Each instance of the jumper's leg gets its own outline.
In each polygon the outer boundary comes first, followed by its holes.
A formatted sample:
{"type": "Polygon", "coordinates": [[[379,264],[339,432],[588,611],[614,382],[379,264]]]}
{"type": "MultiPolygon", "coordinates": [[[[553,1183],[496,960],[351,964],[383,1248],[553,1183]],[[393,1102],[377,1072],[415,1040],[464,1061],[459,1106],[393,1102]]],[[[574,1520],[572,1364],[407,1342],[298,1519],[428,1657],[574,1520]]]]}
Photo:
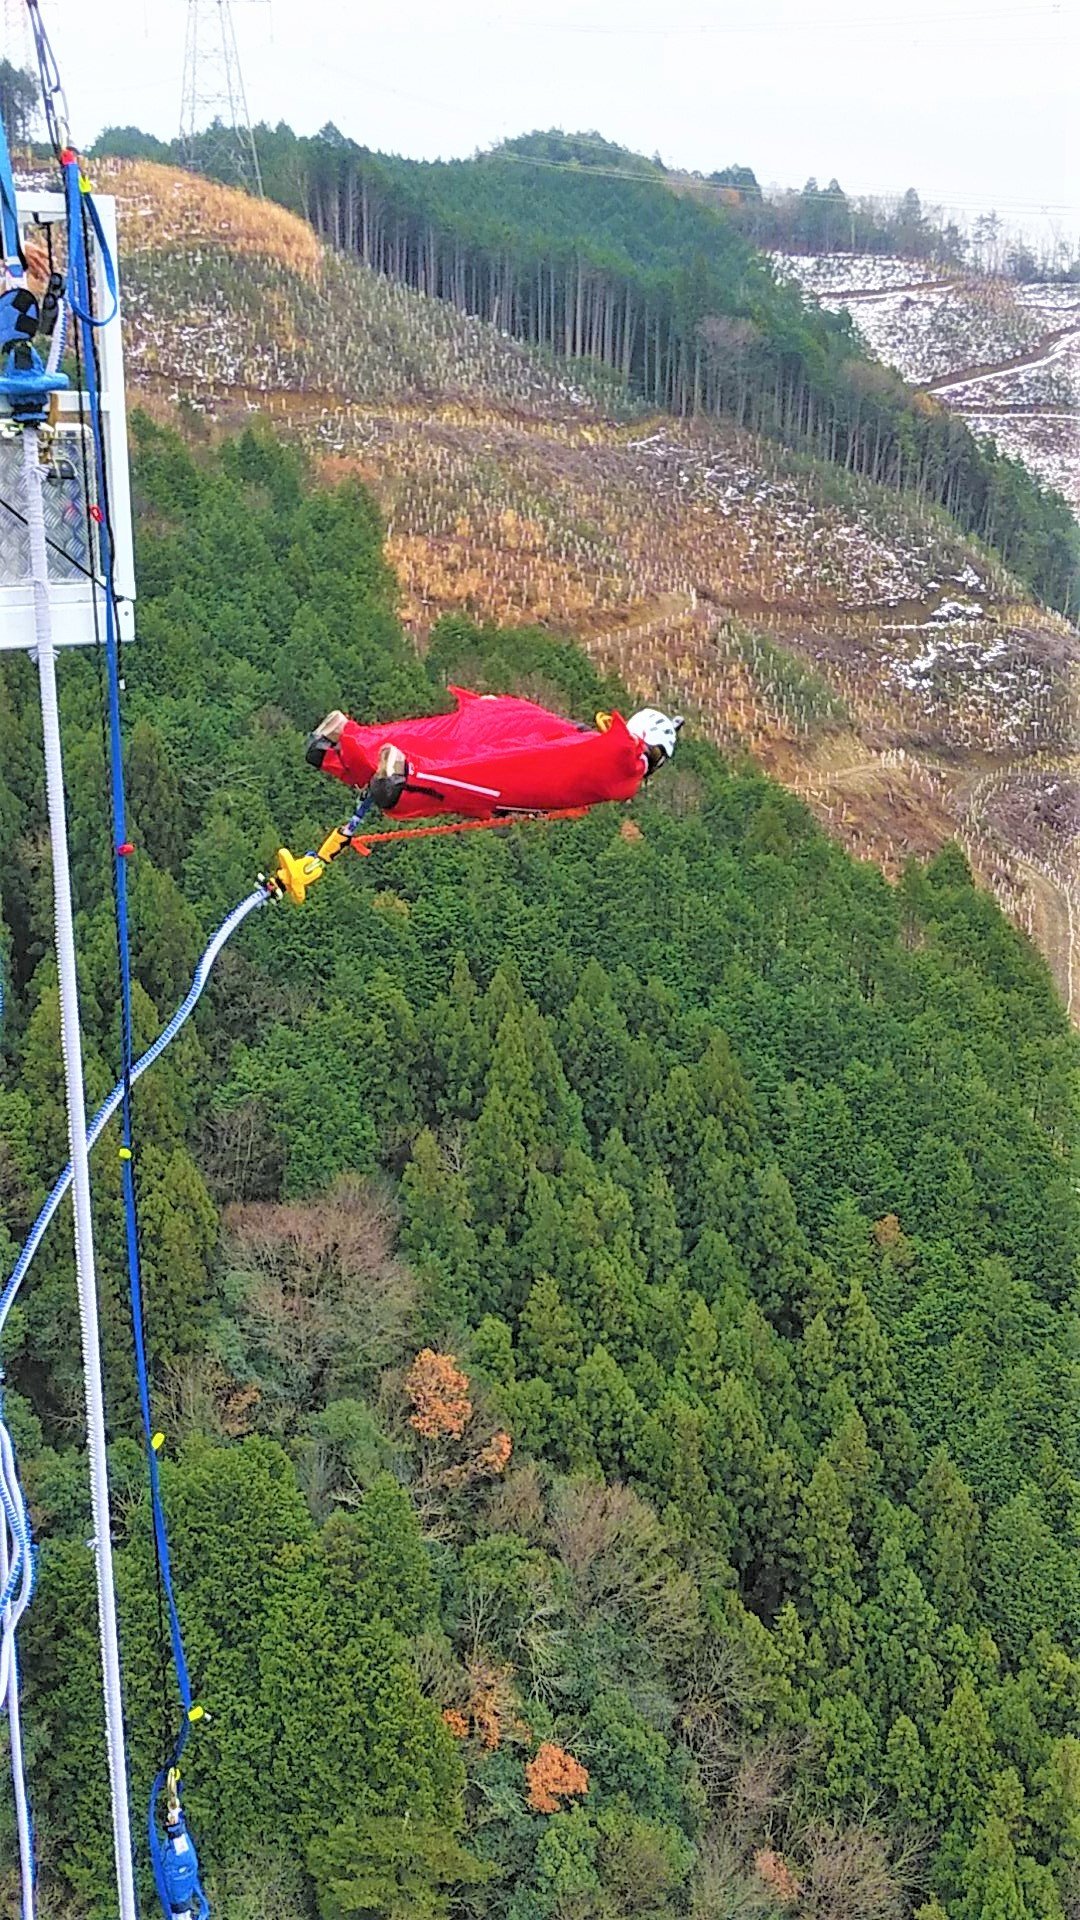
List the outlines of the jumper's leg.
{"type": "Polygon", "coordinates": [[[370,783],[369,793],[374,804],[383,812],[392,811],[397,805],[406,787],[409,769],[406,757],[402,751],[391,743],[386,743],[380,750],[375,774],[370,783]]]}
{"type": "Polygon", "coordinates": [[[305,755],[307,762],[317,769],[321,767],[327,751],[338,745],[344,728],[347,722],[347,716],[338,709],[329,713],[313,734],[309,738],[305,755]]]}

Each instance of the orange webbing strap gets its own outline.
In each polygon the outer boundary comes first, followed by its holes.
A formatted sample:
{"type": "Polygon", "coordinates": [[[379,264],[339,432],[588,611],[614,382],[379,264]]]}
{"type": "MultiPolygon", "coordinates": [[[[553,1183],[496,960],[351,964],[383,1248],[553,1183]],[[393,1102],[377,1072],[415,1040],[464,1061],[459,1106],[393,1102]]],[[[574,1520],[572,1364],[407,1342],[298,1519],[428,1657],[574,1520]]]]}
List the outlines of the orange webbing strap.
{"type": "Polygon", "coordinates": [[[516,824],[534,823],[543,824],[554,821],[582,819],[589,811],[589,807],[581,807],[534,813],[523,812],[488,818],[470,819],[445,824],[417,827],[354,837],[351,841],[352,848],[361,856],[368,856],[379,846],[388,842],[482,830],[506,829],[516,824]]]}

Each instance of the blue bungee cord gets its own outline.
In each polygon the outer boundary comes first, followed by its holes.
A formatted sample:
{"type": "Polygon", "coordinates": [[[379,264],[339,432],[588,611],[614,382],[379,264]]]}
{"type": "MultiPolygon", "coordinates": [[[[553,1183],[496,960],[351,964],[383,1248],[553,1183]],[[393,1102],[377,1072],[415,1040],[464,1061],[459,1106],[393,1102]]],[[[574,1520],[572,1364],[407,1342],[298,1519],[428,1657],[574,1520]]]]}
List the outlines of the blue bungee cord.
{"type": "MultiPolygon", "coordinates": [[[[33,1587],[34,1565],[30,1528],[9,1436],[0,1419],[0,1507],[3,1511],[4,1551],[10,1564],[5,1578],[0,1556],[0,1679],[6,1679],[7,1693],[0,1685],[0,1702],[7,1698],[17,1814],[23,1858],[23,1920],[34,1920],[32,1834],[23,1772],[18,1710],[18,1675],[14,1635],[18,1622],[30,1601],[33,1587]]],[[[169,1920],[207,1920],[210,1909],[199,1883],[197,1859],[179,1804],[176,1755],[155,1779],[148,1810],[148,1844],[158,1893],[169,1920]],[[162,1790],[168,1788],[164,1835],[158,1832],[156,1810],[162,1790]]],[[[132,1064],[128,1080],[131,1086],[162,1057],[196,1008],[220,953],[246,918],[272,896],[262,885],[241,901],[218,927],[201,956],[187,995],[154,1043],[132,1064]]],[[[57,1179],[35,1221],[0,1296],[0,1337],[44,1235],[72,1183],[70,1161],[57,1179]]],[[[125,1082],[121,1079],[98,1110],[87,1131],[91,1149],[124,1102],[125,1082]]],[[[182,1736],[200,1711],[192,1703],[185,1662],[183,1672],[188,1691],[182,1736]]],[[[157,1486],[157,1455],[152,1448],[152,1485],[157,1486]]],[[[155,1534],[160,1510],[160,1497],[155,1512],[155,1534]]],[[[170,1582],[169,1605],[175,1608],[170,1582]]]]}

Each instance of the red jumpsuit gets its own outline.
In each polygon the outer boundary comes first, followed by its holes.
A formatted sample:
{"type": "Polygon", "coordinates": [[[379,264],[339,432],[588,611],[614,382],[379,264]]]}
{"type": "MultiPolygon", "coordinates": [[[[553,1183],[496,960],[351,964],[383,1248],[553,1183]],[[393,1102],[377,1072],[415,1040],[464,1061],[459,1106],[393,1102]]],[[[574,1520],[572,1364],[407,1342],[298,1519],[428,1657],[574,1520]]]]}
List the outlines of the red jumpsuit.
{"type": "Polygon", "coordinates": [[[373,777],[381,748],[390,742],[405,754],[409,769],[405,790],[393,811],[395,820],[451,813],[484,817],[507,811],[550,811],[630,799],[637,791],[648,769],[646,750],[617,713],[606,732],[581,727],[526,700],[507,696],[483,696],[452,686],[457,705],[450,714],[365,726],[347,720],[339,745],[326,751],[321,767],[350,786],[365,787],[373,777]]]}

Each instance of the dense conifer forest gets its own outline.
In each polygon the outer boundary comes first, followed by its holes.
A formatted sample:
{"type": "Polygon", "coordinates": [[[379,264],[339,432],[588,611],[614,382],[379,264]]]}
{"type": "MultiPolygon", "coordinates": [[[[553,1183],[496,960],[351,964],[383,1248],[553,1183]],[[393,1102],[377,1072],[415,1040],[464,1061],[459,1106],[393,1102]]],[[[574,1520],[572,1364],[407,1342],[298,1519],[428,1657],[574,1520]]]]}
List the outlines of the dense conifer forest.
{"type": "MultiPolygon", "coordinates": [[[[278,904],[247,922],[192,1027],[135,1095],[148,1319],[178,1590],[199,1697],[211,1715],[191,1740],[187,1799],[217,1911],[233,1920],[474,1915],[479,1920],[709,1920],[786,1913],[870,1920],[1064,1920],[1078,1911],[1080,1828],[1076,1118],[1080,1057],[1044,965],[947,851],[894,886],[829,842],[797,800],[689,738],[645,800],[572,824],[417,843],[337,866],[300,911],[278,904]]],[[[206,936],[280,842],[315,844],[342,802],[303,762],[303,734],[334,704],[371,719],[440,708],[448,679],[539,696],[584,719],[622,699],[569,643],[445,622],[422,660],[401,636],[373,504],[356,483],[321,490],[293,452],[253,434],[197,455],[145,421],[138,426],[140,640],[127,662],[138,1039],[146,1044],[181,996],[206,936]]],[[[108,1920],[110,1867],[68,1219],[54,1227],[6,1342],[6,1401],[40,1538],[40,1585],[23,1634],[29,1763],[51,1920],[108,1920]]],[[[1,943],[10,991],[0,1074],[0,1243],[5,1269],[66,1152],[36,705],[29,664],[14,660],[0,676],[1,943]]],[[[124,1294],[117,1161],[106,1140],[96,1159],[123,1645],[138,1798],[161,1757],[159,1635],[124,1294]]],[[[91,659],[61,672],[91,1101],[113,1084],[118,1042],[99,687],[91,659]]],[[[7,1804],[0,1806],[0,1863],[13,1857],[7,1804]]]]}

